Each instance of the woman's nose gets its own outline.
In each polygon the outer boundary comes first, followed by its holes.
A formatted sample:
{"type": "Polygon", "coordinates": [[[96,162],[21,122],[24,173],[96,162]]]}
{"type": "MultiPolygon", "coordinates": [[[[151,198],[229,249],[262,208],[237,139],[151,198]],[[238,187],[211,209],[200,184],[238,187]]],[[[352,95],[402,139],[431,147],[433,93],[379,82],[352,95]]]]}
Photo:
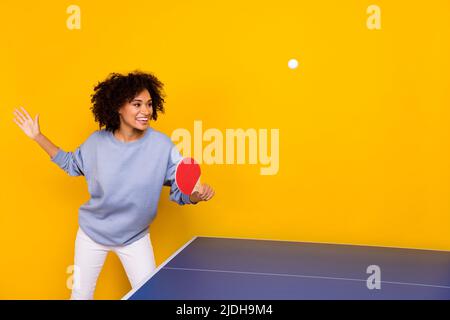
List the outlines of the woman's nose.
{"type": "Polygon", "coordinates": [[[152,110],[152,107],[150,106],[143,106],[145,107],[141,107],[141,113],[148,115],[151,114],[152,110]]]}

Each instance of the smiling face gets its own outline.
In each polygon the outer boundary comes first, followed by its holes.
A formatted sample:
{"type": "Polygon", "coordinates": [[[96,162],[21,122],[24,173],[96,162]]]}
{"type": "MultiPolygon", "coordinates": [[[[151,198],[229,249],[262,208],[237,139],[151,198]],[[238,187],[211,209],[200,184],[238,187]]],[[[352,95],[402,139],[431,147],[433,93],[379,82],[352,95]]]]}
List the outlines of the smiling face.
{"type": "Polygon", "coordinates": [[[120,118],[120,124],[121,128],[127,127],[133,130],[134,129],[141,131],[148,129],[148,122],[152,115],[153,110],[151,97],[148,90],[145,89],[137,95],[131,102],[126,102],[118,111],[120,118]]]}

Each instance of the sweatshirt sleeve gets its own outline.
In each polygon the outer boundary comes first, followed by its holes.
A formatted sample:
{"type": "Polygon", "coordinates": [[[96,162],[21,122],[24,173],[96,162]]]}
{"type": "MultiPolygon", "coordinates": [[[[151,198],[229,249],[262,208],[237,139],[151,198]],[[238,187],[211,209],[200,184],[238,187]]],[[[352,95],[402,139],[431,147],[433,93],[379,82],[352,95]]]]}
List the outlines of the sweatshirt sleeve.
{"type": "Polygon", "coordinates": [[[164,184],[166,186],[171,186],[170,195],[170,200],[175,202],[180,205],[191,204],[197,204],[191,202],[189,196],[182,193],[179,189],[176,183],[175,178],[175,173],[178,162],[183,158],[175,145],[173,145],[171,151],[169,158],[168,163],[164,184]]]}
{"type": "Polygon", "coordinates": [[[80,145],[75,151],[71,152],[66,152],[60,148],[55,156],[50,160],[56,164],[68,174],[71,176],[76,176],[85,175],[85,171],[83,158],[82,149],[80,145]]]}

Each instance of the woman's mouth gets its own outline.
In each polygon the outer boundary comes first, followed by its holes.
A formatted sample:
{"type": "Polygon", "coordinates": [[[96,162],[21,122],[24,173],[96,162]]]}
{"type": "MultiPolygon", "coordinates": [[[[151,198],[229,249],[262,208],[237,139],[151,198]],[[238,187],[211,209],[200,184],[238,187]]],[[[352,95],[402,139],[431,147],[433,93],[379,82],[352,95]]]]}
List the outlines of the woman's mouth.
{"type": "Polygon", "coordinates": [[[137,122],[142,125],[144,125],[148,124],[148,118],[140,117],[141,118],[137,118],[137,122]]]}

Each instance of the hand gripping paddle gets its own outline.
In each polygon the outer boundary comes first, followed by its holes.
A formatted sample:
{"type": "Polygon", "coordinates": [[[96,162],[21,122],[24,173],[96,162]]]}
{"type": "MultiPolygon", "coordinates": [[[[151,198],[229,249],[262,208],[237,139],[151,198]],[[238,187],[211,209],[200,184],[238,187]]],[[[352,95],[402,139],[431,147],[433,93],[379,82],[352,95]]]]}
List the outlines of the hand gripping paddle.
{"type": "Polygon", "coordinates": [[[193,158],[187,157],[182,159],[181,159],[177,165],[175,178],[178,187],[182,193],[186,195],[190,195],[194,192],[199,190],[200,184],[200,180],[201,170],[199,165],[193,158]]]}

